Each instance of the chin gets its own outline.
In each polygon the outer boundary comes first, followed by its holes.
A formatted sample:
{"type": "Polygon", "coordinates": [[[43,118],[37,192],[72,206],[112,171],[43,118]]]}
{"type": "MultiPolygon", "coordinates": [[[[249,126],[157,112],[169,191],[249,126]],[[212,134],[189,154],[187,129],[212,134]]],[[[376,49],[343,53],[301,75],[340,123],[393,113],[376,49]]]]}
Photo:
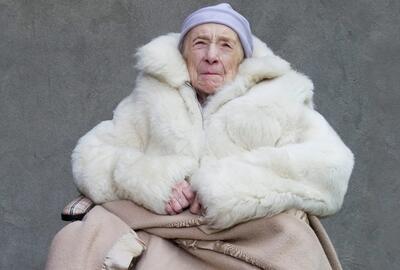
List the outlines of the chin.
{"type": "Polygon", "coordinates": [[[205,85],[206,84],[202,84],[197,87],[195,85],[195,89],[196,88],[200,91],[204,93],[209,94],[209,95],[215,93],[218,89],[218,88],[222,86],[222,84],[217,84],[219,85],[214,84],[210,85],[209,84],[205,85]]]}
{"type": "Polygon", "coordinates": [[[214,94],[218,88],[219,87],[213,87],[215,88],[211,88],[205,89],[204,90],[202,89],[199,90],[204,93],[211,95],[209,94],[214,94]]]}

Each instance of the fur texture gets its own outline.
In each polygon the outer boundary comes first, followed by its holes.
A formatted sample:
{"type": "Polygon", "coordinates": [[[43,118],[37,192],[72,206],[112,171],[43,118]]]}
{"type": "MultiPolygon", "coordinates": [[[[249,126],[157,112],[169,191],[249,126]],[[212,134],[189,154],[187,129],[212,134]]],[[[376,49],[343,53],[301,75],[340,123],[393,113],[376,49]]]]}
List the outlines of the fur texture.
{"type": "Polygon", "coordinates": [[[200,107],[193,89],[185,83],[189,79],[184,60],[176,47],[180,35],[172,33],[155,39],[137,51],[138,62],[137,67],[141,72],[132,94],[123,100],[115,110],[113,119],[102,122],[81,138],[73,152],[72,161],[75,182],[79,189],[97,203],[118,199],[129,199],[157,213],[165,214],[164,206],[169,197],[173,185],[187,177],[197,191],[206,210],[206,217],[214,228],[225,228],[250,219],[265,216],[270,216],[291,208],[298,208],[315,215],[323,216],[335,213],[341,207],[353,166],[353,155],[322,116],[312,108],[313,84],[307,77],[293,70],[288,63],[276,55],[262,42],[254,36],[254,55],[241,63],[238,74],[233,82],[225,85],[209,98],[204,108],[200,107]]]}
{"type": "Polygon", "coordinates": [[[130,264],[133,258],[139,257],[145,249],[145,243],[137,236],[136,232],[131,229],[131,230],[120,238],[113,246],[108,252],[102,266],[102,270],[122,270],[129,269],[130,264]]]}

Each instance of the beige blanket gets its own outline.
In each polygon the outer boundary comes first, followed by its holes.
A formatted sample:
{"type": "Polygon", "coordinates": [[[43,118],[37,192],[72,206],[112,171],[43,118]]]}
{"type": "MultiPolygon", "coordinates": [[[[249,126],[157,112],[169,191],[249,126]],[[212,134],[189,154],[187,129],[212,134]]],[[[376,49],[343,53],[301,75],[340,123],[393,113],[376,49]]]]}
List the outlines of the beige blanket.
{"type": "Polygon", "coordinates": [[[320,270],[329,269],[341,269],[337,256],[323,228],[316,217],[308,216],[302,211],[291,210],[269,218],[262,218],[237,225],[229,229],[220,231],[212,230],[205,225],[202,217],[193,215],[187,211],[175,216],[169,216],[157,215],[128,201],[115,201],[94,208],[86,215],[84,220],[71,223],[61,230],[55,237],[51,246],[47,263],[46,269],[64,270],[71,269],[124,269],[123,265],[115,264],[110,268],[110,256],[118,256],[131,253],[130,258],[139,254],[132,254],[142,241],[145,249],[137,259],[132,261],[137,263],[132,269],[211,269],[288,269],[292,270],[301,269],[316,269],[320,270]],[[133,244],[133,249],[129,250],[116,244],[123,241],[133,244]],[[135,239],[136,234],[131,232],[131,228],[135,231],[141,240],[135,239]],[[134,237],[124,239],[126,235],[134,237]]]}

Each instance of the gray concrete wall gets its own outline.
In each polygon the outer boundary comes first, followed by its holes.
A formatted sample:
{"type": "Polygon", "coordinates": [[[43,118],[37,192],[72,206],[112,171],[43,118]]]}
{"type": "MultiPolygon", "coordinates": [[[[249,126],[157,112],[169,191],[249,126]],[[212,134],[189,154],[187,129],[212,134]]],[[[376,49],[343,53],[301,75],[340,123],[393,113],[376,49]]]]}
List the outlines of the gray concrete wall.
{"type": "MultiPolygon", "coordinates": [[[[100,121],[111,118],[113,107],[133,89],[136,73],[132,56],[136,47],[163,33],[179,30],[180,23],[189,12],[215,1],[117,1],[95,0],[80,1],[0,0],[0,234],[0,269],[43,269],[51,239],[65,223],[60,220],[60,212],[64,205],[77,194],[71,177],[70,154],[78,138],[100,121]]],[[[342,211],[324,221],[345,269],[400,269],[399,189],[400,185],[399,143],[400,27],[400,0],[299,1],[285,0],[281,1],[231,1],[232,5],[250,20],[255,34],[268,43],[275,52],[292,63],[294,67],[310,76],[316,85],[315,100],[318,109],[328,120],[354,152],[357,161],[342,211]]]]}

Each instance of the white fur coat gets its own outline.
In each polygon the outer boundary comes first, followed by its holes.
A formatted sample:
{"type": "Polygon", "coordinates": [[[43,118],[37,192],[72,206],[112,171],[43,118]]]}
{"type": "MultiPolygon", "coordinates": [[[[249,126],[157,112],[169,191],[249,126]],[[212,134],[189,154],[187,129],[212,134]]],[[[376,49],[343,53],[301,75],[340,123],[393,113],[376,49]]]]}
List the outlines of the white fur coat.
{"type": "Polygon", "coordinates": [[[253,218],[272,215],[291,208],[296,208],[320,216],[333,214],[341,207],[353,166],[353,155],[323,117],[313,109],[313,84],[307,77],[291,69],[289,63],[277,56],[262,42],[254,36],[254,56],[244,60],[234,81],[224,86],[211,96],[203,108],[199,105],[194,91],[187,82],[189,77],[184,60],[177,48],[178,34],[168,34],[155,39],[138,50],[137,55],[140,73],[134,91],[115,108],[113,119],[100,123],[80,139],[72,155],[73,171],[75,182],[81,192],[98,203],[119,199],[129,199],[157,213],[164,214],[165,205],[169,198],[172,186],[186,177],[197,192],[206,212],[206,217],[215,228],[225,228],[253,218]]]}

